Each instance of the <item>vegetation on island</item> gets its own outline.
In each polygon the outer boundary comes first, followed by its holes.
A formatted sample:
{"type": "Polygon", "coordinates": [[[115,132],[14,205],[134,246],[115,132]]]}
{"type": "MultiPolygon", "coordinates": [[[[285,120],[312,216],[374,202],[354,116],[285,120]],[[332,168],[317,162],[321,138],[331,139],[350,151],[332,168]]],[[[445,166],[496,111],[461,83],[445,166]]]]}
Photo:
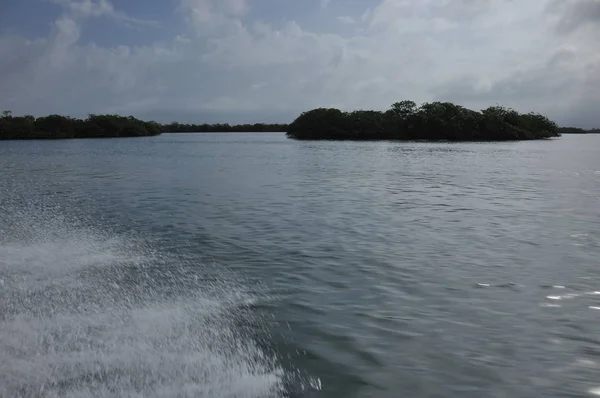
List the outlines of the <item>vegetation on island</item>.
{"type": "Polygon", "coordinates": [[[9,111],[2,112],[0,119],[0,139],[51,139],[152,136],[163,133],[194,132],[287,132],[287,137],[309,140],[327,139],[332,140],[404,140],[489,141],[547,139],[566,134],[600,133],[600,129],[586,130],[570,127],[559,127],[545,116],[535,113],[522,114],[514,110],[497,105],[480,111],[475,111],[447,102],[426,103],[418,106],[412,100],[394,103],[387,111],[362,110],[347,112],[331,108],[319,108],[303,113],[290,124],[269,124],[263,123],[231,125],[227,124],[187,124],[175,122],[164,124],[152,121],[142,121],[132,116],[106,115],[90,115],[85,120],[59,115],[51,115],[37,118],[31,115],[15,116],[9,111]]]}
{"type": "Polygon", "coordinates": [[[4,111],[0,117],[0,140],[19,139],[57,139],[80,138],[129,137],[154,136],[166,132],[286,132],[287,124],[265,124],[261,123],[236,125],[222,124],[185,124],[174,122],[167,124],[162,124],[152,121],[148,122],[137,119],[131,115],[127,117],[115,115],[90,115],[85,119],[72,118],[67,116],[53,115],[35,118],[33,115],[13,116],[10,111],[4,111]]]}
{"type": "Polygon", "coordinates": [[[514,110],[499,106],[493,106],[478,112],[447,102],[425,103],[418,107],[414,101],[402,101],[394,104],[385,112],[366,110],[346,112],[331,108],[320,108],[303,113],[288,126],[287,134],[290,138],[309,140],[325,139],[330,140],[433,140],[456,141],[494,141],[543,139],[561,136],[557,125],[546,117],[536,113],[522,114],[514,110]]]}
{"type": "Polygon", "coordinates": [[[561,134],[600,134],[600,129],[597,128],[588,130],[580,128],[572,127],[559,127],[558,130],[561,134]]]}
{"type": "Polygon", "coordinates": [[[268,124],[264,123],[246,124],[233,125],[225,124],[185,124],[174,122],[162,126],[165,132],[245,132],[283,132],[287,131],[287,124],[268,124]]]}
{"type": "Polygon", "coordinates": [[[90,115],[85,119],[72,118],[67,116],[53,115],[36,118],[30,115],[20,116],[13,116],[10,111],[4,111],[0,120],[0,139],[56,139],[79,138],[124,137],[134,137],[158,135],[163,131],[160,123],[141,121],[131,116],[127,117],[114,115],[90,115]]]}

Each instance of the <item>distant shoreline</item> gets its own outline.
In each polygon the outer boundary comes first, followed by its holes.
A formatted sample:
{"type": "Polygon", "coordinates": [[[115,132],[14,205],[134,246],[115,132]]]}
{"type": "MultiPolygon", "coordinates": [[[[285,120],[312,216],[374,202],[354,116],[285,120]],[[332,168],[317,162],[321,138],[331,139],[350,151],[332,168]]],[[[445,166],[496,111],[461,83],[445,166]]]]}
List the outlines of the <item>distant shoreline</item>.
{"type": "Polygon", "coordinates": [[[561,134],[600,134],[600,129],[590,129],[588,130],[580,128],[570,127],[559,127],[558,130],[561,134]]]}
{"type": "Polygon", "coordinates": [[[128,117],[113,115],[91,115],[85,119],[79,119],[57,115],[52,115],[36,118],[30,115],[20,116],[12,116],[11,112],[5,111],[0,119],[0,140],[28,140],[39,139],[43,140],[54,139],[93,138],[108,138],[154,136],[162,133],[162,127],[159,123],[142,121],[133,117],[128,117]]]}
{"type": "Polygon", "coordinates": [[[246,133],[267,132],[277,132],[286,133],[288,124],[267,124],[263,123],[231,125],[227,124],[185,124],[174,122],[167,124],[163,124],[153,121],[142,121],[132,116],[106,115],[91,115],[85,119],[79,119],[58,115],[52,115],[36,118],[32,115],[18,116],[13,116],[10,111],[5,111],[0,118],[0,140],[43,140],[89,138],[117,138],[154,136],[164,133],[189,133],[193,132],[200,133],[225,133],[242,132],[246,133]]]}
{"type": "Polygon", "coordinates": [[[449,103],[424,104],[417,108],[414,102],[405,101],[394,104],[387,112],[371,111],[342,112],[336,109],[319,108],[303,113],[290,124],[279,123],[229,124],[189,124],[174,122],[164,124],[153,121],[143,121],[131,116],[105,115],[91,115],[84,120],[58,115],[52,115],[36,118],[30,115],[15,116],[9,111],[4,111],[0,117],[0,140],[45,140],[91,138],[118,138],[154,136],[162,134],[195,133],[284,133],[290,138],[301,140],[387,140],[420,141],[495,141],[541,139],[559,137],[563,134],[599,134],[600,129],[587,130],[573,127],[559,127],[544,116],[532,113],[524,114],[502,107],[493,107],[477,112],[449,103]]]}

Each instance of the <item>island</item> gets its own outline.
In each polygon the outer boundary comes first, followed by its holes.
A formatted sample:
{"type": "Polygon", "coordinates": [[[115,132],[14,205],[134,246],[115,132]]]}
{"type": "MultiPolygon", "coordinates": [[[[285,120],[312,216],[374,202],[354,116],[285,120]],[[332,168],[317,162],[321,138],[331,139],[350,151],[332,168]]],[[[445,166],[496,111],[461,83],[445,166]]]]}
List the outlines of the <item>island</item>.
{"type": "Polygon", "coordinates": [[[270,132],[277,132],[282,133],[287,131],[288,124],[267,123],[239,124],[231,125],[227,123],[223,124],[187,124],[175,122],[171,122],[171,123],[163,125],[164,132],[175,133],[200,133],[209,132],[213,133],[230,132],[247,133],[270,132]]]}
{"type": "Polygon", "coordinates": [[[288,126],[287,136],[299,140],[415,140],[438,141],[498,141],[547,139],[561,136],[556,123],[537,113],[522,114],[514,110],[500,106],[493,106],[478,112],[447,102],[438,102],[426,103],[419,106],[413,101],[402,101],[393,104],[387,111],[362,110],[347,112],[332,108],[320,108],[304,112],[288,126]]]}
{"type": "Polygon", "coordinates": [[[85,138],[128,137],[155,136],[164,131],[159,123],[141,121],[131,116],[127,117],[115,115],[90,115],[85,119],[72,118],[67,116],[53,115],[35,118],[33,115],[13,116],[10,111],[4,111],[0,120],[0,140],[23,139],[52,139],[85,138]]]}
{"type": "Polygon", "coordinates": [[[582,128],[572,127],[559,127],[558,130],[561,134],[600,134],[600,129],[597,128],[588,130],[582,128]]]}
{"type": "Polygon", "coordinates": [[[274,124],[262,123],[229,125],[231,124],[189,124],[174,122],[163,124],[153,121],[143,121],[131,116],[107,115],[90,115],[85,119],[79,119],[55,114],[37,118],[31,115],[19,116],[13,116],[11,111],[3,111],[0,117],[0,140],[54,139],[87,138],[106,138],[154,136],[163,133],[196,132],[283,132],[287,131],[287,124],[274,124]]]}
{"type": "Polygon", "coordinates": [[[37,118],[31,115],[15,116],[8,110],[0,114],[0,140],[94,138],[155,136],[164,133],[245,132],[285,132],[289,138],[301,140],[414,140],[437,141],[498,141],[547,139],[560,137],[561,133],[568,134],[600,133],[600,130],[586,130],[569,127],[558,127],[556,123],[538,113],[523,114],[509,108],[496,105],[480,111],[475,111],[447,102],[426,103],[419,106],[413,101],[402,101],[393,104],[387,111],[363,110],[347,112],[332,108],[319,108],[303,113],[290,124],[277,123],[231,124],[189,124],[174,122],[164,124],[154,121],[145,121],[129,116],[91,114],[84,120],[56,114],[37,118]]]}

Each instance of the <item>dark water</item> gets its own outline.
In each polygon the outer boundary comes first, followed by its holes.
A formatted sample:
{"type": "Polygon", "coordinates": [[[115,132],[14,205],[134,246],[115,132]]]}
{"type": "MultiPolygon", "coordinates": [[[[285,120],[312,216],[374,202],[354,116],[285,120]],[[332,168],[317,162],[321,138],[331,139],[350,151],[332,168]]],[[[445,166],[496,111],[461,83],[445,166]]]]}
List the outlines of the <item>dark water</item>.
{"type": "Polygon", "coordinates": [[[584,397],[600,393],[600,136],[568,136],[552,141],[489,144],[294,142],[279,134],[184,134],[135,139],[0,143],[0,396],[143,397],[584,397]]]}

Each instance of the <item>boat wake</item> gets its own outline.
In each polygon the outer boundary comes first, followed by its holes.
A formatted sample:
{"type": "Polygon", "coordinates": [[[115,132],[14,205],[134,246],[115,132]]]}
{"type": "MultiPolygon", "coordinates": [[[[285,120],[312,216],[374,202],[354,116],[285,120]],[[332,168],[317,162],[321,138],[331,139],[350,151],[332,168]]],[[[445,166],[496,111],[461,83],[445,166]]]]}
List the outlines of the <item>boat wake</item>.
{"type": "Polygon", "coordinates": [[[264,326],[247,308],[256,297],[221,269],[200,265],[192,260],[161,252],[131,237],[115,237],[91,226],[77,227],[58,217],[12,217],[4,216],[0,239],[0,356],[0,396],[51,397],[170,397],[274,397],[287,396],[288,373],[279,365],[275,354],[260,348],[256,337],[264,326]]]}

